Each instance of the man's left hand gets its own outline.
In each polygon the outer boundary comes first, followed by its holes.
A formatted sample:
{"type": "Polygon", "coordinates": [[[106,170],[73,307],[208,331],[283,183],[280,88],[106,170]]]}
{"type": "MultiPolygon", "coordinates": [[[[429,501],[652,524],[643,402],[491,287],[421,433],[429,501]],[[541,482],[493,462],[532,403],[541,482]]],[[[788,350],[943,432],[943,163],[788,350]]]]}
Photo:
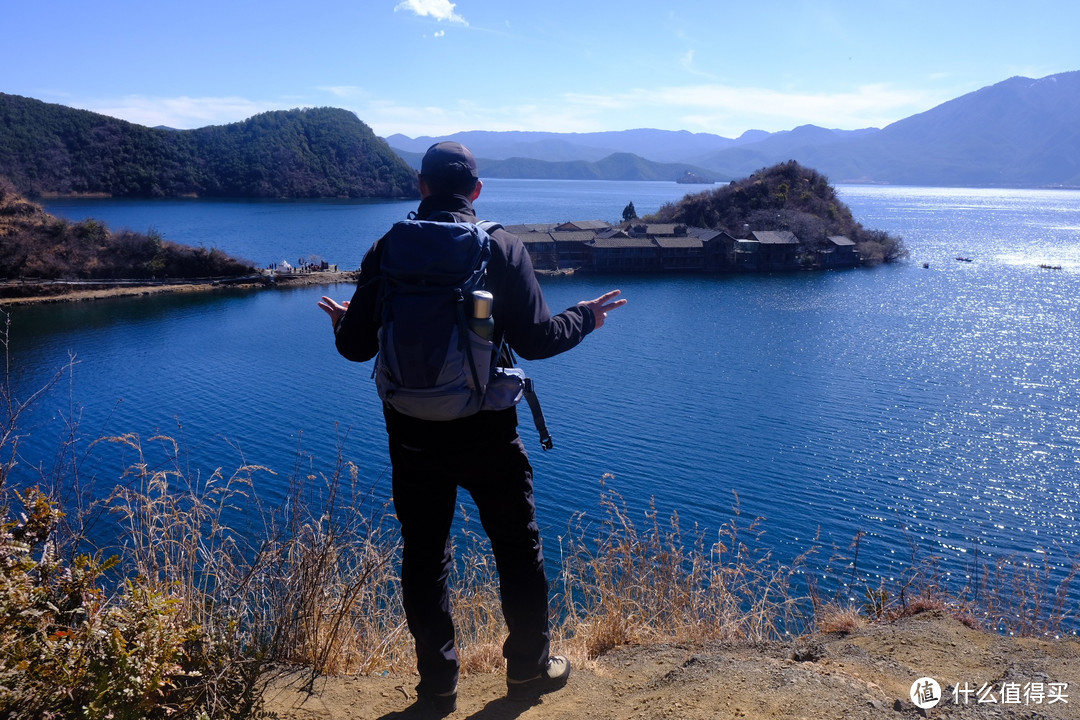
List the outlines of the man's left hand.
{"type": "Polygon", "coordinates": [[[349,304],[349,300],[343,303],[339,303],[331,298],[324,295],[319,303],[318,301],[318,306],[326,312],[331,319],[333,327],[336,329],[338,324],[347,311],[349,304]]]}

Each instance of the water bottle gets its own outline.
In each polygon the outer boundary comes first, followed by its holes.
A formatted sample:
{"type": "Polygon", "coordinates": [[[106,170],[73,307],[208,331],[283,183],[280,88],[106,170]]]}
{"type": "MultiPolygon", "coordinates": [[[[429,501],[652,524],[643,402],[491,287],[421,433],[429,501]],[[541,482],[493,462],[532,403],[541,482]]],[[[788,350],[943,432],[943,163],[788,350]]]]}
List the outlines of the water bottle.
{"type": "Polygon", "coordinates": [[[470,328],[479,336],[492,342],[494,335],[494,321],[492,314],[493,295],[489,292],[484,290],[473,290],[472,295],[472,316],[470,320],[470,328]]]}

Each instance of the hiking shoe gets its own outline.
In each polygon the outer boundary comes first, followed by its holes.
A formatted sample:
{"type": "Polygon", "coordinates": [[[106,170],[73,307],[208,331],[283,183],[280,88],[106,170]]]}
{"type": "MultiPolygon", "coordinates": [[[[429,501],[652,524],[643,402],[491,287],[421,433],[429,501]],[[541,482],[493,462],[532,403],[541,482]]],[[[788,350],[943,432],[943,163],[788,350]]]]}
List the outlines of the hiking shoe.
{"type": "Polygon", "coordinates": [[[457,690],[455,686],[455,690],[439,694],[424,692],[418,692],[417,699],[410,711],[410,717],[415,713],[415,718],[443,718],[455,712],[457,708],[457,690]]]}
{"type": "Polygon", "coordinates": [[[539,695],[560,689],[566,684],[571,672],[571,663],[563,656],[550,656],[543,670],[533,677],[519,680],[507,677],[507,684],[508,688],[507,697],[512,700],[535,700],[539,695]]]}

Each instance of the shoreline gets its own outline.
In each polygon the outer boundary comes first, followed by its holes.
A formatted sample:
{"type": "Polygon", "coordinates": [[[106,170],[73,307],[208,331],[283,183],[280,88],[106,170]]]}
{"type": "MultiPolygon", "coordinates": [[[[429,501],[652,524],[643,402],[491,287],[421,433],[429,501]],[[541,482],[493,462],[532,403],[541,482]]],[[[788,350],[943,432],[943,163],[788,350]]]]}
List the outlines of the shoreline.
{"type": "Polygon", "coordinates": [[[136,280],[70,281],[14,281],[0,282],[0,294],[12,288],[46,288],[50,285],[63,286],[63,290],[16,297],[0,297],[0,307],[88,301],[103,299],[144,296],[171,293],[211,292],[230,289],[254,290],[339,284],[355,282],[357,271],[317,271],[305,273],[266,275],[216,279],[147,283],[136,280]],[[85,285],[87,289],[78,289],[80,285],[85,285]]]}

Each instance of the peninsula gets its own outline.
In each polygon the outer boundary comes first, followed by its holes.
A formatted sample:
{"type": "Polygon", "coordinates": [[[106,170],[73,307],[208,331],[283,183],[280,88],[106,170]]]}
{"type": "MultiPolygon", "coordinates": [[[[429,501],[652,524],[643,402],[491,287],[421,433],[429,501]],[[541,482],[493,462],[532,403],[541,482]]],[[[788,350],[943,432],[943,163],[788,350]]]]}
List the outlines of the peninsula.
{"type": "Polygon", "coordinates": [[[22,197],[7,180],[0,179],[0,298],[5,303],[47,298],[130,294],[258,282],[263,279],[250,262],[230,256],[218,249],[196,248],[168,241],[153,232],[145,234],[128,231],[112,232],[98,220],[90,219],[75,223],[58,218],[46,212],[41,206],[22,197]]]}

